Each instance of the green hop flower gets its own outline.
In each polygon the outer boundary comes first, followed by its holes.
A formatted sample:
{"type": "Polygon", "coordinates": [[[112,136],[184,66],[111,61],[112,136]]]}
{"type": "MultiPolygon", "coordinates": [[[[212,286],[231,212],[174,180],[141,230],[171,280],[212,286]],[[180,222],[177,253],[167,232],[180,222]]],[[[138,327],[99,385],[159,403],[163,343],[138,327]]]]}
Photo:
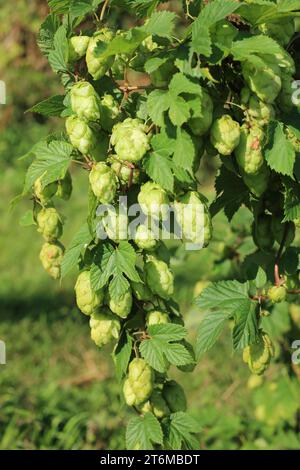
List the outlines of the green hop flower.
{"type": "Polygon", "coordinates": [[[89,121],[96,121],[100,119],[100,99],[98,95],[93,87],[89,82],[85,81],[80,81],[72,86],[70,93],[71,107],[73,112],[80,118],[89,121]]]}
{"type": "Polygon", "coordinates": [[[271,341],[268,335],[263,332],[260,337],[258,342],[247,346],[243,351],[243,361],[248,364],[250,371],[254,374],[259,375],[263,374],[268,367],[271,359],[274,354],[274,349],[271,341]]]}
{"type": "Polygon", "coordinates": [[[167,264],[163,261],[158,259],[152,255],[148,255],[145,265],[146,280],[148,285],[154,294],[156,294],[165,299],[167,299],[173,294],[174,290],[174,280],[173,275],[169,269],[167,264]]]}
{"type": "Polygon", "coordinates": [[[268,188],[269,179],[270,175],[270,171],[265,163],[261,168],[259,172],[259,173],[252,175],[254,174],[242,174],[244,182],[248,187],[252,194],[253,193],[256,197],[260,197],[268,188]]]}
{"type": "Polygon", "coordinates": [[[140,172],[141,171],[137,168],[130,168],[129,164],[123,163],[122,162],[117,160],[116,158],[112,157],[111,160],[111,168],[113,169],[117,176],[120,181],[124,184],[128,185],[137,184],[139,180],[140,172]]]}
{"type": "Polygon", "coordinates": [[[139,411],[144,414],[148,412],[150,412],[154,414],[158,419],[161,419],[169,415],[170,415],[170,410],[165,400],[162,395],[162,392],[158,389],[154,389],[151,395],[149,400],[144,403],[139,407],[139,411]]]}
{"type": "Polygon", "coordinates": [[[279,66],[275,63],[270,61],[269,57],[263,56],[261,58],[264,63],[259,67],[247,61],[243,63],[242,70],[243,75],[245,80],[252,92],[256,94],[260,100],[269,103],[273,103],[277,97],[281,89],[281,71],[279,66]]]}
{"type": "Polygon", "coordinates": [[[249,101],[248,105],[247,112],[250,118],[257,126],[262,127],[268,123],[275,118],[275,111],[273,106],[258,99],[255,95],[251,95],[249,101]]]}
{"type": "Polygon", "coordinates": [[[192,243],[199,244],[205,247],[209,244],[212,236],[212,227],[210,215],[206,203],[205,198],[199,193],[195,191],[190,191],[174,202],[174,206],[176,219],[181,229],[182,235],[185,240],[192,243]]]}
{"type": "Polygon", "coordinates": [[[141,278],[143,282],[131,282],[131,286],[133,294],[138,300],[146,302],[152,300],[153,296],[152,292],[151,291],[147,285],[146,285],[144,277],[144,273],[139,271],[140,278],[141,278]]]}
{"type": "Polygon", "coordinates": [[[55,182],[51,183],[43,188],[42,185],[41,177],[35,181],[34,186],[34,193],[35,195],[43,205],[47,205],[51,200],[51,199],[55,194],[57,190],[57,183],[55,182]]]}
{"type": "Polygon", "coordinates": [[[75,287],[75,292],[77,305],[81,312],[86,315],[90,315],[103,305],[104,295],[103,290],[99,290],[96,292],[92,289],[90,276],[90,272],[84,269],[79,275],[76,282],[75,287]]]}
{"type": "Polygon", "coordinates": [[[281,18],[277,20],[273,20],[267,23],[263,23],[259,25],[259,30],[264,34],[274,39],[283,46],[287,46],[295,32],[295,26],[293,18],[281,18]]]}
{"type": "Polygon", "coordinates": [[[59,279],[61,274],[61,264],[63,257],[64,253],[64,249],[62,245],[58,243],[44,243],[39,256],[44,269],[48,272],[51,277],[55,279],[59,279]]]}
{"type": "Polygon", "coordinates": [[[291,222],[282,223],[281,218],[282,220],[281,216],[277,216],[279,217],[272,217],[271,231],[277,242],[277,243],[281,244],[283,237],[285,237],[285,247],[289,246],[293,241],[295,237],[295,225],[291,222]]]}
{"type": "Polygon", "coordinates": [[[300,137],[299,139],[295,133],[294,133],[290,127],[286,127],[285,131],[288,141],[293,145],[294,149],[297,153],[300,153],[300,137]]]}
{"type": "Polygon", "coordinates": [[[150,73],[150,78],[153,85],[158,88],[166,87],[170,81],[170,80],[176,71],[176,67],[174,65],[172,61],[167,61],[164,63],[154,71],[150,73]]]}
{"type": "Polygon", "coordinates": [[[90,184],[94,195],[98,198],[100,202],[104,204],[108,204],[112,202],[115,197],[117,189],[117,179],[115,174],[113,170],[109,166],[102,162],[100,162],[94,165],[90,173],[89,178],[90,184]]]}
{"type": "Polygon", "coordinates": [[[69,200],[72,192],[72,180],[71,175],[69,171],[68,170],[64,178],[58,181],[58,185],[56,193],[56,196],[60,198],[65,200],[69,200]]]}
{"type": "Polygon", "coordinates": [[[115,124],[112,131],[111,142],[115,149],[118,159],[130,162],[137,162],[141,160],[149,149],[150,148],[149,139],[150,138],[146,133],[146,127],[140,120],[128,118],[122,122],[115,124]]]}
{"type": "Polygon", "coordinates": [[[130,362],[129,367],[128,376],[124,383],[123,391],[126,403],[130,406],[136,406],[141,404],[147,400],[151,395],[153,390],[154,380],[154,373],[151,367],[146,363],[144,359],[139,358],[135,358],[130,362]]]}
{"type": "Polygon", "coordinates": [[[153,232],[151,229],[144,225],[139,225],[136,230],[134,241],[138,247],[139,248],[143,250],[152,251],[156,248],[157,244],[157,241],[153,232]]]}
{"type": "Polygon", "coordinates": [[[115,211],[114,209],[108,208],[106,211],[106,213],[101,220],[104,231],[108,238],[118,243],[122,240],[128,240],[128,217],[126,213],[122,211],[115,211]]]}
{"type": "Polygon", "coordinates": [[[59,238],[62,234],[63,229],[61,220],[59,215],[56,209],[52,207],[41,209],[37,216],[38,231],[41,233],[46,241],[53,241],[59,238]]]}
{"type": "Polygon", "coordinates": [[[268,296],[272,303],[279,303],[285,301],[286,299],[287,292],[285,287],[283,286],[272,286],[268,291],[268,296]]]}
{"type": "Polygon", "coordinates": [[[116,297],[109,296],[109,307],[113,313],[117,315],[122,318],[127,318],[127,317],[131,311],[133,298],[132,300],[132,293],[130,288],[128,288],[126,292],[123,294],[119,296],[114,296],[116,297]]]}
{"type": "Polygon", "coordinates": [[[168,314],[164,312],[157,310],[152,310],[148,312],[146,318],[146,323],[148,327],[152,325],[161,324],[165,324],[170,322],[170,320],[168,314]]]}
{"type": "Polygon", "coordinates": [[[114,56],[106,57],[104,55],[96,56],[94,52],[97,46],[97,45],[106,44],[110,43],[113,38],[113,32],[107,28],[103,28],[95,33],[93,37],[90,39],[86,55],[86,60],[88,71],[95,81],[99,79],[106,74],[106,73],[112,66],[114,62],[114,56]]]}
{"type": "Polygon", "coordinates": [[[228,115],[224,115],[215,121],[212,126],[211,130],[210,139],[212,144],[218,151],[222,155],[231,155],[234,150],[238,145],[240,140],[240,128],[239,124],[235,121],[228,115]]]}
{"type": "Polygon", "coordinates": [[[275,240],[271,230],[272,220],[272,216],[264,214],[258,216],[254,223],[253,222],[252,231],[253,239],[255,243],[261,250],[265,251],[269,251],[273,247],[275,240]]]}
{"type": "Polygon", "coordinates": [[[154,219],[158,219],[162,218],[164,220],[166,219],[169,211],[169,199],[167,194],[165,190],[160,186],[153,182],[149,181],[142,186],[138,196],[138,201],[144,213],[145,214],[154,218],[154,219]]]}
{"type": "Polygon", "coordinates": [[[69,39],[69,60],[73,62],[74,62],[82,58],[86,53],[87,49],[90,39],[90,37],[86,36],[75,36],[69,39]]]}
{"type": "Polygon", "coordinates": [[[191,112],[191,117],[188,122],[190,128],[194,135],[198,136],[202,136],[208,131],[211,126],[213,119],[213,104],[212,100],[207,92],[203,88],[202,97],[198,96],[191,98],[188,102],[190,106],[191,112]]]}
{"type": "Polygon", "coordinates": [[[73,146],[77,149],[83,154],[87,154],[91,152],[91,150],[95,147],[96,143],[96,137],[91,129],[85,121],[75,116],[71,116],[66,119],[66,127],[67,133],[73,146]]]}
{"type": "Polygon", "coordinates": [[[174,413],[181,411],[183,412],[186,411],[187,405],[186,397],[183,389],[176,381],[172,380],[164,385],[163,389],[162,394],[171,412],[174,413]]]}
{"type": "Polygon", "coordinates": [[[120,322],[118,318],[111,314],[109,310],[105,308],[100,312],[93,312],[90,318],[91,338],[95,343],[98,347],[102,347],[110,342],[115,339],[118,340],[121,328],[120,322]]]}
{"type": "Polygon", "coordinates": [[[120,114],[119,106],[117,101],[115,100],[113,96],[109,94],[105,94],[101,99],[100,104],[100,123],[102,128],[110,132],[117,119],[120,114]]]}
{"type": "Polygon", "coordinates": [[[262,151],[264,139],[264,132],[258,127],[252,127],[248,130],[246,126],[241,126],[241,132],[240,141],[238,146],[235,150],[235,154],[238,164],[240,168],[244,174],[251,174],[251,175],[259,173],[261,169],[264,164],[264,159],[262,151]]]}

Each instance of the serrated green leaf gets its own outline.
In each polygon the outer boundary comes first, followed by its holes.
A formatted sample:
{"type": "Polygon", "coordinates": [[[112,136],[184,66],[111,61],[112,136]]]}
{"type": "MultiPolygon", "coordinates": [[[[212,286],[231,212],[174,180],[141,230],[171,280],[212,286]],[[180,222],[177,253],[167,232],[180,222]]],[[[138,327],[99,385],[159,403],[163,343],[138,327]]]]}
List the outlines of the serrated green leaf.
{"type": "Polygon", "coordinates": [[[199,327],[196,341],[195,350],[197,360],[199,360],[201,356],[214,346],[227,322],[230,317],[230,313],[226,313],[219,311],[214,312],[209,312],[204,314],[199,327]]]}
{"type": "Polygon", "coordinates": [[[283,175],[293,176],[293,170],[296,156],[295,151],[292,144],[288,140],[284,132],[283,124],[277,121],[272,121],[268,127],[268,141],[265,147],[264,152],[265,158],[270,168],[279,173],[283,175]]]}
{"type": "Polygon", "coordinates": [[[284,178],[283,181],[285,189],[284,196],[284,217],[283,222],[291,221],[300,217],[300,183],[296,182],[290,178],[284,178]]]}
{"type": "Polygon", "coordinates": [[[87,224],[84,224],[80,229],[75,235],[66,250],[62,261],[61,268],[61,278],[64,278],[73,268],[77,266],[79,258],[84,248],[90,244],[92,240],[92,238],[87,224]]]}
{"type": "Polygon", "coordinates": [[[123,331],[121,335],[117,345],[113,353],[116,373],[117,378],[119,382],[126,373],[132,351],[132,339],[128,332],[123,331]]]}
{"type": "Polygon", "coordinates": [[[162,65],[168,61],[168,57],[155,57],[148,59],[145,63],[144,68],[145,72],[149,74],[152,73],[158,69],[162,65]]]}
{"type": "Polygon", "coordinates": [[[152,325],[147,329],[151,337],[159,340],[167,342],[174,341],[180,341],[185,337],[187,333],[186,329],[182,326],[176,324],[169,323],[163,324],[152,325]]]}
{"type": "Polygon", "coordinates": [[[71,0],[48,0],[49,6],[52,12],[58,14],[63,14],[68,12],[70,5],[71,0]]]}
{"type": "Polygon", "coordinates": [[[267,281],[267,276],[265,270],[261,267],[259,266],[257,274],[255,280],[255,284],[257,289],[261,289],[266,285],[267,281]]]}
{"type": "Polygon", "coordinates": [[[175,25],[176,13],[168,11],[159,11],[153,13],[147,21],[141,28],[142,30],[146,32],[150,35],[154,35],[167,38],[171,37],[171,35],[175,25]]]}
{"type": "Polygon", "coordinates": [[[259,332],[258,323],[256,315],[256,303],[249,301],[251,302],[247,304],[243,302],[238,310],[235,314],[235,323],[232,334],[233,343],[233,347],[235,350],[244,348],[250,344],[254,343],[258,340],[259,336],[259,332]]]}
{"type": "Polygon", "coordinates": [[[146,172],[151,179],[160,185],[160,186],[168,191],[173,192],[174,186],[174,177],[172,171],[172,162],[169,157],[165,157],[159,154],[160,153],[153,152],[145,159],[144,163],[144,167],[146,172]]]}
{"type": "Polygon", "coordinates": [[[183,93],[191,94],[200,96],[201,97],[203,93],[201,86],[193,82],[184,75],[185,74],[180,73],[176,73],[173,77],[169,85],[169,90],[172,95],[177,96],[183,93]]]}
{"type": "Polygon", "coordinates": [[[160,424],[156,417],[151,413],[146,413],[145,415],[137,417],[132,418],[129,422],[127,426],[126,433],[126,445],[127,449],[132,450],[153,450],[153,444],[162,444],[163,440],[163,436],[160,424]]]}
{"type": "Polygon", "coordinates": [[[249,56],[253,54],[268,54],[273,55],[282,53],[282,49],[280,45],[276,41],[269,37],[264,35],[257,35],[253,36],[232,42],[231,53],[237,61],[248,59],[249,56]]]}
{"type": "Polygon", "coordinates": [[[26,111],[27,112],[33,112],[46,116],[50,117],[51,116],[60,116],[61,114],[65,109],[65,107],[63,103],[65,97],[62,95],[56,95],[49,98],[38,103],[26,111]]]}
{"type": "Polygon", "coordinates": [[[56,32],[60,25],[59,18],[53,14],[49,14],[46,18],[42,24],[37,39],[37,43],[40,49],[43,54],[48,55],[53,48],[54,50],[54,37],[56,32]]]}
{"type": "Polygon", "coordinates": [[[20,219],[19,223],[20,225],[25,227],[28,226],[35,225],[36,223],[34,219],[33,212],[32,210],[28,210],[20,219]]]}
{"type": "Polygon", "coordinates": [[[66,29],[64,25],[59,27],[54,36],[53,45],[55,49],[51,50],[48,56],[48,60],[54,72],[58,73],[59,72],[68,72],[68,60],[69,48],[66,29]]]}
{"type": "Polygon", "coordinates": [[[144,340],[140,345],[139,349],[142,356],[149,365],[154,369],[161,373],[165,373],[169,365],[169,364],[164,356],[161,346],[160,342],[155,340],[144,340]]]}
{"type": "Polygon", "coordinates": [[[186,122],[187,122],[190,117],[190,109],[188,103],[180,96],[176,96],[178,97],[172,96],[174,97],[170,97],[169,116],[172,123],[176,126],[181,126],[186,122]]]}
{"type": "Polygon", "coordinates": [[[192,139],[190,135],[184,130],[178,127],[177,132],[177,136],[175,141],[174,152],[173,160],[176,165],[184,169],[192,169],[194,159],[196,154],[196,150],[192,139]]]}
{"type": "Polygon", "coordinates": [[[182,412],[178,412],[171,415],[168,423],[166,426],[166,439],[171,448],[175,450],[179,450],[183,448],[190,450],[195,450],[199,449],[200,444],[197,438],[192,434],[201,432],[201,427],[197,421],[186,413],[182,412]]]}
{"type": "Polygon", "coordinates": [[[161,90],[153,90],[148,96],[147,101],[147,105],[148,113],[153,123],[160,127],[164,127],[164,113],[169,109],[170,105],[170,98],[168,92],[161,90]]]}

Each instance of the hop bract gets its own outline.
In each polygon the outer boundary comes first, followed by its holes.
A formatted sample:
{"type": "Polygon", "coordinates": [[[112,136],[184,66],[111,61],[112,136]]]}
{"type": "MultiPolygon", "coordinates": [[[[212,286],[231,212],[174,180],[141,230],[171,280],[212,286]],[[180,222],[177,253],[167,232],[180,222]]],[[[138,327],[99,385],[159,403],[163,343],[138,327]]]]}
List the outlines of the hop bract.
{"type": "Polygon", "coordinates": [[[112,160],[111,166],[119,180],[124,184],[128,184],[129,187],[133,184],[137,184],[139,180],[140,172],[138,168],[130,167],[130,165],[126,163],[123,163],[112,157],[111,162],[112,160]]]}
{"type": "Polygon", "coordinates": [[[146,133],[146,127],[140,120],[136,119],[126,118],[123,122],[116,124],[113,128],[111,139],[111,142],[115,149],[118,159],[130,162],[137,162],[141,160],[149,149],[150,148],[149,137],[146,133]]]}
{"type": "Polygon", "coordinates": [[[247,111],[251,121],[257,126],[262,127],[267,124],[273,119],[275,118],[275,111],[273,106],[258,99],[255,95],[251,95],[248,102],[247,111]]]}
{"type": "Polygon", "coordinates": [[[286,300],[287,292],[285,287],[283,286],[272,286],[268,291],[268,296],[272,303],[278,303],[282,302],[286,300]]]}
{"type": "Polygon", "coordinates": [[[110,239],[116,242],[120,242],[122,240],[128,240],[128,218],[127,213],[121,210],[119,211],[115,210],[112,208],[108,208],[105,215],[102,219],[102,225],[104,233],[104,238],[108,237],[110,239]]]}
{"type": "Polygon", "coordinates": [[[157,245],[157,241],[153,232],[151,229],[144,225],[139,225],[136,230],[134,241],[140,249],[149,251],[153,251],[156,247],[157,245]]]}
{"type": "Polygon", "coordinates": [[[277,97],[281,89],[281,73],[280,68],[277,63],[272,62],[266,57],[261,57],[262,62],[261,66],[257,66],[250,62],[244,62],[242,66],[243,75],[248,85],[252,92],[256,94],[258,98],[267,103],[273,103],[277,97]]]}
{"type": "Polygon", "coordinates": [[[115,174],[113,170],[109,166],[102,162],[98,162],[92,169],[90,173],[89,178],[91,186],[93,192],[100,202],[104,204],[108,204],[112,202],[115,197],[117,189],[117,179],[115,174]]]}
{"type": "Polygon", "coordinates": [[[85,54],[90,40],[90,36],[73,36],[69,41],[69,60],[72,61],[76,61],[82,58],[85,54]]]}
{"type": "Polygon", "coordinates": [[[213,103],[208,93],[203,89],[202,97],[198,96],[193,98],[189,100],[189,104],[191,108],[191,119],[189,119],[188,124],[193,134],[197,136],[201,136],[205,134],[209,129],[212,123],[213,117],[213,103]]]}
{"type": "Polygon", "coordinates": [[[129,314],[131,312],[132,304],[132,293],[130,288],[128,288],[126,292],[124,294],[117,296],[109,296],[109,307],[111,311],[117,315],[122,318],[126,318],[129,314]]]}
{"type": "Polygon", "coordinates": [[[241,132],[240,141],[238,146],[235,151],[235,155],[238,163],[242,171],[247,174],[257,174],[260,170],[264,163],[264,159],[262,151],[264,138],[264,132],[258,127],[254,126],[249,129],[245,126],[241,126],[241,132]]]}
{"type": "Polygon", "coordinates": [[[56,279],[60,279],[61,269],[61,264],[64,254],[64,250],[63,246],[57,243],[44,243],[39,256],[43,266],[45,270],[49,273],[52,278],[56,279]]]}
{"type": "Polygon", "coordinates": [[[171,380],[164,385],[162,394],[171,412],[174,413],[181,411],[183,412],[186,411],[187,403],[185,394],[183,389],[175,380],[171,380]]]}
{"type": "Polygon", "coordinates": [[[210,215],[204,198],[201,194],[194,191],[190,191],[176,201],[174,202],[174,206],[176,218],[181,230],[183,238],[186,241],[204,246],[204,247],[208,245],[212,236],[212,227],[210,215]]]}
{"type": "Polygon", "coordinates": [[[104,298],[104,294],[102,290],[99,290],[96,292],[92,289],[90,277],[90,272],[84,269],[79,275],[76,282],[75,287],[76,301],[79,309],[86,315],[90,315],[98,309],[103,303],[104,298]]]}
{"type": "Polygon", "coordinates": [[[147,326],[149,326],[159,324],[165,324],[169,322],[170,322],[170,320],[168,314],[164,312],[157,310],[152,310],[148,312],[146,318],[146,322],[147,326]]]}
{"type": "Polygon", "coordinates": [[[114,60],[114,56],[105,57],[104,53],[103,55],[96,54],[95,50],[97,46],[102,44],[104,45],[109,43],[113,39],[113,35],[112,31],[107,28],[103,28],[95,33],[93,37],[90,39],[86,55],[86,60],[88,71],[95,81],[104,76],[108,70],[108,69],[112,67],[114,60]]]}
{"type": "Polygon", "coordinates": [[[260,337],[258,342],[250,345],[243,349],[243,358],[244,362],[248,364],[250,370],[253,374],[262,375],[268,367],[271,359],[274,355],[274,349],[271,341],[268,335],[263,332],[260,337]]]}
{"type": "Polygon", "coordinates": [[[220,154],[226,156],[231,155],[234,150],[238,145],[240,140],[240,128],[239,124],[235,121],[229,115],[225,115],[215,121],[212,126],[211,131],[210,137],[212,145],[217,149],[220,154]]]}
{"type": "Polygon", "coordinates": [[[149,181],[142,186],[140,191],[138,195],[138,201],[141,207],[143,212],[147,215],[152,217],[155,219],[164,219],[167,217],[169,210],[169,199],[166,191],[157,184],[149,181]]]}
{"type": "Polygon", "coordinates": [[[71,175],[69,171],[68,170],[64,178],[58,181],[57,186],[56,196],[60,198],[65,200],[69,200],[70,197],[72,192],[72,180],[71,175]]]}
{"type": "Polygon", "coordinates": [[[55,182],[51,183],[48,185],[44,187],[42,186],[41,177],[35,181],[34,186],[34,193],[41,203],[41,204],[45,205],[49,203],[55,194],[57,190],[57,183],[55,182]]]}
{"type": "Polygon", "coordinates": [[[98,95],[93,87],[89,82],[85,81],[81,81],[72,86],[70,93],[71,106],[72,110],[79,118],[84,119],[88,121],[95,121],[99,120],[100,116],[100,99],[98,95]]]}
{"type": "Polygon", "coordinates": [[[91,334],[91,338],[99,348],[107,344],[113,340],[117,340],[119,337],[121,326],[118,318],[111,314],[108,309],[104,308],[101,312],[95,312],[91,314],[90,322],[91,334]]]}
{"type": "Polygon", "coordinates": [[[48,208],[45,208],[40,211],[37,216],[38,231],[42,234],[46,241],[53,241],[57,239],[61,236],[63,228],[61,220],[59,215],[56,209],[52,207],[48,208]]]}
{"type": "Polygon", "coordinates": [[[111,130],[116,120],[120,113],[118,104],[117,102],[112,95],[109,94],[105,94],[101,99],[100,104],[100,123],[102,128],[109,131],[111,130]]]}
{"type": "Polygon", "coordinates": [[[154,373],[152,369],[143,359],[139,358],[134,358],[129,365],[128,376],[124,383],[123,391],[125,400],[128,405],[133,406],[139,405],[146,401],[150,396],[153,390],[154,380],[154,373]]]}
{"type": "Polygon", "coordinates": [[[173,294],[174,290],[174,280],[173,275],[169,269],[167,264],[163,261],[158,259],[154,256],[148,254],[147,260],[145,264],[146,280],[153,293],[156,294],[165,299],[167,299],[173,294]]]}
{"type": "Polygon", "coordinates": [[[69,116],[66,121],[66,129],[71,142],[73,146],[77,149],[83,154],[88,154],[95,147],[96,143],[96,138],[93,132],[87,123],[83,120],[75,116],[69,116]]]}

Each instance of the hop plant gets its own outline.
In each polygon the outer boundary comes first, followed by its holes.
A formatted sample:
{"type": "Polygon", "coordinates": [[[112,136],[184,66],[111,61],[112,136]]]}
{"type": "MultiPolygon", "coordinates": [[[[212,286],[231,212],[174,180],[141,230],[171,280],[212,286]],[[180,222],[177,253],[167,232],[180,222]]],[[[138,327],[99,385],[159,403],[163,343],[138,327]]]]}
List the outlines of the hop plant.
{"type": "Polygon", "coordinates": [[[124,383],[123,390],[124,396],[126,403],[130,406],[136,406],[141,404],[147,400],[152,393],[154,384],[154,373],[151,367],[146,363],[144,359],[136,358],[131,361],[129,365],[128,376],[124,383]]]}
{"type": "Polygon", "coordinates": [[[121,326],[118,318],[111,314],[107,308],[103,308],[100,312],[98,311],[92,313],[90,318],[91,338],[99,348],[103,346],[114,340],[118,340],[120,332],[121,326]]]}
{"type": "Polygon", "coordinates": [[[242,70],[245,80],[252,92],[256,94],[259,99],[267,103],[273,103],[277,97],[281,89],[282,82],[281,81],[281,73],[280,68],[276,63],[272,62],[266,57],[261,57],[261,66],[257,66],[250,62],[244,62],[242,66],[242,70]]]}
{"type": "Polygon", "coordinates": [[[92,190],[94,194],[99,200],[102,204],[108,204],[112,202],[115,197],[117,189],[117,179],[115,174],[113,170],[109,166],[102,162],[100,162],[94,165],[89,175],[89,179],[92,190]]]}
{"type": "Polygon", "coordinates": [[[112,67],[114,60],[114,56],[105,57],[105,54],[96,55],[95,50],[97,46],[102,44],[106,45],[113,39],[113,35],[112,31],[107,28],[102,28],[101,30],[97,31],[91,39],[90,39],[86,54],[86,60],[88,71],[95,81],[104,76],[108,70],[112,67]]]}
{"type": "Polygon", "coordinates": [[[187,193],[174,202],[175,215],[183,236],[186,241],[201,245],[204,247],[208,245],[212,236],[212,225],[210,216],[205,199],[201,194],[194,191],[192,191],[187,193]]]}
{"type": "Polygon", "coordinates": [[[100,99],[93,86],[89,82],[85,81],[80,81],[72,86],[70,92],[70,96],[71,106],[73,113],[77,115],[81,119],[88,121],[96,121],[100,119],[100,99]]]}
{"type": "Polygon", "coordinates": [[[117,157],[112,156],[111,161],[111,168],[113,169],[121,183],[131,186],[133,184],[137,184],[139,181],[140,172],[138,168],[132,167],[128,163],[124,163],[118,160],[117,157]]]}
{"type": "Polygon", "coordinates": [[[100,104],[100,123],[102,128],[110,132],[112,128],[120,114],[119,106],[118,103],[113,96],[109,94],[105,94],[101,99],[100,104]]]}
{"type": "Polygon", "coordinates": [[[80,151],[83,155],[89,154],[96,144],[96,137],[91,129],[87,123],[83,120],[75,116],[69,116],[66,121],[66,127],[67,133],[73,146],[80,151]]]}
{"type": "Polygon", "coordinates": [[[95,292],[92,288],[90,276],[90,272],[87,270],[83,270],[79,275],[76,282],[75,287],[76,300],[78,308],[86,315],[90,315],[102,306],[104,298],[104,294],[102,290],[95,292]]]}
{"type": "Polygon", "coordinates": [[[187,405],[186,397],[183,389],[175,380],[170,380],[164,385],[163,389],[162,394],[169,408],[172,413],[181,412],[185,412],[187,405]]]}
{"type": "Polygon", "coordinates": [[[240,140],[240,127],[238,122],[234,121],[230,115],[224,115],[213,123],[211,130],[210,137],[212,145],[217,149],[220,154],[226,156],[231,155],[234,150],[238,145],[240,140]]]}
{"type": "Polygon", "coordinates": [[[45,240],[50,242],[57,240],[61,236],[63,228],[62,224],[61,219],[57,211],[54,207],[45,208],[41,209],[37,215],[37,220],[38,230],[43,236],[45,240]]]}
{"type": "Polygon", "coordinates": [[[147,215],[153,217],[154,219],[158,219],[162,218],[163,220],[167,218],[169,207],[169,199],[166,191],[157,184],[149,181],[142,186],[138,196],[138,201],[141,207],[143,212],[147,215]]]}
{"type": "Polygon", "coordinates": [[[65,200],[69,200],[71,196],[72,192],[72,180],[71,175],[69,171],[68,170],[64,178],[58,181],[57,186],[56,196],[60,198],[65,200]]]}
{"type": "Polygon", "coordinates": [[[139,225],[136,230],[134,241],[138,247],[139,248],[143,250],[149,251],[153,251],[155,249],[157,245],[157,241],[153,232],[151,229],[144,225],[139,225]]]}
{"type": "Polygon", "coordinates": [[[124,294],[116,296],[109,296],[109,307],[111,311],[117,315],[122,318],[127,318],[127,317],[131,311],[133,301],[132,298],[132,293],[130,288],[128,288],[124,294]]]}
{"type": "Polygon", "coordinates": [[[146,318],[146,323],[148,327],[152,325],[161,324],[165,324],[170,322],[170,320],[168,314],[159,310],[152,310],[148,312],[146,318]]]}
{"type": "Polygon", "coordinates": [[[190,128],[194,135],[199,136],[205,135],[211,126],[213,119],[213,104],[212,100],[207,92],[202,88],[202,96],[193,97],[188,101],[191,107],[191,117],[188,122],[190,128]]]}
{"type": "Polygon", "coordinates": [[[286,299],[287,292],[285,287],[283,286],[272,286],[268,291],[268,296],[272,303],[279,303],[285,301],[286,299]]]}
{"type": "Polygon", "coordinates": [[[255,95],[250,95],[250,96],[247,108],[247,112],[251,122],[255,125],[254,126],[262,127],[268,123],[275,118],[275,110],[272,104],[266,103],[262,101],[255,95]]]}
{"type": "Polygon", "coordinates": [[[85,56],[90,39],[90,37],[88,36],[74,36],[70,38],[69,43],[69,60],[73,62],[74,62],[80,59],[85,56]]]}
{"type": "Polygon", "coordinates": [[[114,146],[118,159],[125,161],[136,163],[142,159],[150,147],[149,141],[149,137],[146,133],[146,126],[138,119],[127,118],[122,122],[118,123],[113,127],[111,139],[111,144],[114,146]]]}
{"type": "Polygon", "coordinates": [[[57,190],[57,183],[55,182],[49,184],[44,187],[43,187],[42,183],[42,179],[40,176],[34,183],[34,193],[37,198],[41,203],[42,205],[46,205],[50,203],[52,198],[55,194],[57,190]]]}
{"type": "Polygon", "coordinates": [[[263,374],[268,367],[271,359],[274,355],[274,350],[273,345],[268,335],[264,333],[261,333],[259,341],[244,348],[243,353],[243,359],[245,363],[247,363],[250,370],[253,374],[259,375],[263,374]]]}
{"type": "Polygon", "coordinates": [[[64,253],[64,249],[62,245],[56,242],[57,243],[44,243],[40,252],[39,256],[44,269],[54,279],[59,279],[61,274],[61,264],[63,257],[64,253]]]}
{"type": "Polygon", "coordinates": [[[146,279],[148,285],[151,289],[154,294],[156,294],[165,299],[167,299],[173,294],[174,290],[174,280],[173,275],[169,269],[167,264],[163,261],[158,259],[152,255],[148,255],[147,260],[145,265],[146,279]]]}
{"type": "Polygon", "coordinates": [[[238,146],[235,150],[235,154],[237,162],[243,173],[249,174],[253,175],[258,173],[264,164],[264,158],[262,152],[263,145],[264,139],[264,132],[258,127],[251,127],[248,131],[247,127],[241,126],[241,132],[240,141],[238,146]]]}

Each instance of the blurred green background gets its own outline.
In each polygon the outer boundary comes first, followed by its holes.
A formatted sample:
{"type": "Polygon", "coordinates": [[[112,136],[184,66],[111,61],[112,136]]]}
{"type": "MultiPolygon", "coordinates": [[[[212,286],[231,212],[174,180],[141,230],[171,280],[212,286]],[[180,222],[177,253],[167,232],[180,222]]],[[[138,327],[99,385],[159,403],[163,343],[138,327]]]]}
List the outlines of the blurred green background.
{"type": "MultiPolygon", "coordinates": [[[[25,114],[26,109],[39,101],[60,91],[59,81],[48,68],[35,43],[36,36],[41,20],[47,13],[46,0],[18,0],[2,4],[0,11],[2,53],[0,57],[0,80],[5,80],[7,87],[7,106],[0,105],[0,205],[1,209],[0,232],[0,339],[6,342],[7,364],[0,367],[0,449],[124,449],[124,433],[128,412],[119,398],[120,385],[115,380],[109,349],[100,353],[89,337],[88,320],[75,308],[73,292],[75,272],[60,284],[51,280],[43,270],[37,258],[42,242],[34,227],[23,228],[19,224],[20,217],[30,208],[30,200],[21,202],[12,213],[8,211],[9,201],[21,191],[26,163],[18,158],[29,150],[32,144],[53,130],[62,128],[63,122],[46,120],[37,115],[25,114]]],[[[225,333],[214,350],[205,356],[192,374],[184,374],[174,369],[171,374],[185,386],[191,412],[201,425],[199,444],[202,449],[242,449],[299,448],[299,378],[290,378],[280,363],[271,367],[264,383],[254,389],[247,370],[239,355],[232,355],[229,335],[225,333]]],[[[224,216],[220,215],[214,220],[215,238],[210,248],[188,256],[176,247],[172,247],[172,262],[176,275],[177,295],[190,331],[194,331],[202,314],[189,302],[196,291],[201,289],[200,279],[222,279],[232,277],[235,270],[235,258],[230,250],[221,263],[217,261],[224,246],[224,239],[228,236],[228,245],[235,244],[237,230],[249,230],[251,222],[247,210],[242,210],[234,220],[235,232],[231,232],[224,216]]],[[[73,170],[74,190],[70,203],[62,205],[61,211],[67,216],[63,241],[66,246],[85,218],[87,203],[87,173],[73,170]]],[[[201,164],[206,168],[199,175],[201,190],[209,197],[213,196],[213,177],[216,165],[206,161],[201,164]]],[[[276,334],[281,335],[291,328],[287,308],[280,313],[283,323],[276,334]]]]}

